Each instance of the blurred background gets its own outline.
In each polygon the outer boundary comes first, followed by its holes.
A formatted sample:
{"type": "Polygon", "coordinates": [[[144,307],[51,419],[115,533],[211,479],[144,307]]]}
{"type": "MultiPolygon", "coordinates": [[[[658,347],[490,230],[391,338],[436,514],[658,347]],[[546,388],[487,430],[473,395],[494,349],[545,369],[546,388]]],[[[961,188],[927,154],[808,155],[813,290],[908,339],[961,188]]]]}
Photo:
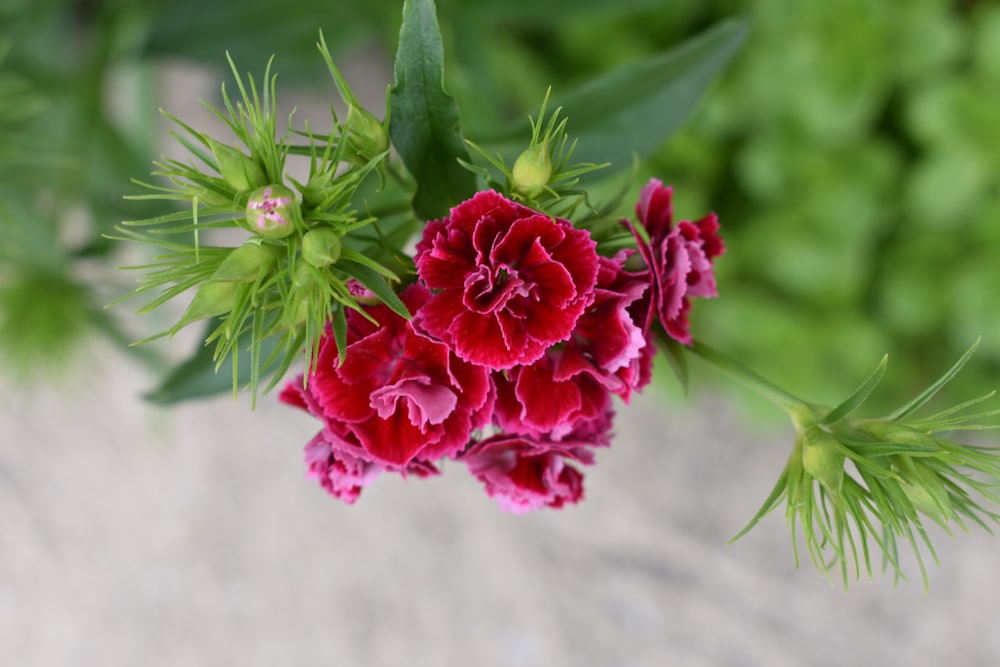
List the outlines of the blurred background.
{"type": "MultiPolygon", "coordinates": [[[[986,625],[1000,610],[991,582],[996,543],[978,536],[945,542],[926,597],[917,582],[892,592],[887,581],[858,586],[846,599],[808,568],[796,572],[780,519],[772,517],[734,547],[723,547],[771,487],[791,443],[790,431],[746,422],[781,418],[696,366],[696,397],[684,404],[669,373],[620,419],[616,444],[588,474],[588,501],[571,511],[521,518],[500,515],[473,482],[454,473],[430,482],[380,480],[352,510],[327,499],[301,477],[300,449],[317,425],[265,399],[256,413],[224,396],[166,410],[141,400],[168,368],[198,345],[190,335],[168,346],[126,347],[167,321],[130,316],[139,303],[103,307],[134,287],[134,274],[113,269],[136,255],[103,237],[120,221],[156,215],[154,203],[123,200],[170,145],[160,107],[194,124],[213,120],[196,99],[216,103],[228,50],[241,70],[259,76],[273,53],[281,103],[316,122],[336,93],[314,46],[319,29],[363,102],[380,117],[399,26],[399,1],[243,0],[114,1],[0,0],[0,662],[12,664],[300,664],[312,658],[353,664],[624,665],[940,664],[961,641],[958,664],[989,664],[1000,652],[986,625]]],[[[605,71],[657,54],[728,17],[749,17],[751,36],[688,122],[641,169],[675,186],[678,213],[692,219],[717,210],[729,250],[717,265],[721,299],[696,303],[692,330],[789,390],[817,401],[837,401],[890,352],[890,369],[872,400],[877,408],[901,402],[948,367],[980,334],[984,344],[944,399],[960,401],[995,388],[1000,360],[1000,123],[1000,5],[984,0],[843,0],[833,3],[616,0],[439,0],[449,90],[459,101],[468,138],[536,110],[549,84],[555,95],[605,71]]]]}

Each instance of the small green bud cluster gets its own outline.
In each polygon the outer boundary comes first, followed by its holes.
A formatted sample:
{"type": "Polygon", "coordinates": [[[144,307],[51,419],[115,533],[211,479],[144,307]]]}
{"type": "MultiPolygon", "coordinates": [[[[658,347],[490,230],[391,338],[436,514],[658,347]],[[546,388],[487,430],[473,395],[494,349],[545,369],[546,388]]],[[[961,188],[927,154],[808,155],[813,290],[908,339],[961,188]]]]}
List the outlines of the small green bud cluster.
{"type": "Polygon", "coordinates": [[[986,527],[989,520],[1000,525],[1000,514],[984,508],[979,499],[1000,504],[1000,452],[959,443],[949,439],[956,429],[993,428],[982,420],[1000,414],[1000,408],[978,412],[970,408],[992,397],[993,393],[918,419],[912,415],[958,373],[974,352],[975,344],[950,370],[912,401],[884,418],[856,418],[852,413],[866,400],[883,375],[886,360],[843,402],[832,410],[808,403],[782,391],[713,349],[696,343],[694,352],[772,399],[789,413],[797,432],[795,445],[784,470],[769,498],[737,537],[742,536],[785,498],[787,521],[794,534],[801,535],[818,570],[825,573],[839,566],[846,588],[849,562],[853,560],[855,577],[860,577],[861,562],[870,577],[872,543],[880,549],[898,577],[902,576],[897,555],[899,541],[910,544],[926,584],[927,576],[921,552],[925,549],[934,555],[924,524],[927,518],[949,531],[954,524],[965,530],[967,520],[986,527]]]}
{"type": "Polygon", "coordinates": [[[515,160],[512,167],[508,168],[501,156],[494,157],[472,142],[466,142],[505,177],[506,183],[496,182],[488,169],[466,163],[465,167],[482,176],[491,187],[504,192],[514,199],[553,215],[568,215],[585,196],[575,188],[582,175],[608,166],[608,164],[580,163],[569,164],[569,161],[575,148],[575,141],[571,142],[566,131],[567,118],[560,118],[561,107],[556,109],[546,120],[546,109],[551,91],[547,91],[537,119],[529,118],[532,134],[527,148],[521,152],[515,160]]]}
{"type": "Polygon", "coordinates": [[[184,235],[170,244],[171,254],[144,269],[152,268],[134,294],[160,287],[164,293],[150,303],[148,310],[191,289],[195,294],[180,320],[164,334],[172,334],[191,323],[211,318],[219,320],[205,342],[217,341],[215,356],[219,360],[249,347],[251,391],[256,394],[257,379],[270,363],[285,369],[303,348],[313,351],[329,320],[346,327],[336,312],[359,306],[348,284],[355,279],[376,287],[377,293],[402,315],[407,311],[386,281],[398,280],[397,273],[386,266],[400,263],[374,235],[347,242],[345,237],[376,221],[374,217],[359,219],[352,202],[360,185],[374,171],[383,169],[390,142],[387,121],[381,121],[360,105],[337,71],[333,70],[348,110],[343,125],[334,117],[334,131],[327,136],[306,132],[311,163],[309,179],[303,186],[285,173],[285,161],[291,150],[290,131],[278,138],[275,110],[275,78],[265,72],[266,85],[246,85],[230,60],[241,98],[234,104],[222,87],[226,113],[217,111],[237,137],[232,144],[223,143],[173,118],[189,137],[181,140],[199,159],[189,161],[165,160],[155,163],[172,186],[147,185],[160,198],[190,202],[190,212],[130,223],[120,229],[124,238],[164,246],[164,234],[184,235]],[[249,232],[249,239],[236,249],[201,245],[201,230],[235,227],[249,232]],[[272,336],[279,337],[281,354],[262,357],[262,340],[272,336]],[[155,226],[185,218],[190,222],[149,233],[129,228],[155,226]],[[198,162],[209,165],[208,174],[198,168],[198,162]]]}

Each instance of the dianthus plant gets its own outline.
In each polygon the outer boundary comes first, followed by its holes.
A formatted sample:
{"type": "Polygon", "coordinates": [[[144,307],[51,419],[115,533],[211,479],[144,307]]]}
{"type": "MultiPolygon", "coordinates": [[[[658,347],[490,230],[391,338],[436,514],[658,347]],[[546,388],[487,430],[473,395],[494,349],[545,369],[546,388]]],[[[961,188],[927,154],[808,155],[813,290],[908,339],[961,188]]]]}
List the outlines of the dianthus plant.
{"type": "Polygon", "coordinates": [[[394,78],[382,114],[362,107],[319,39],[319,48],[347,110],[325,134],[279,125],[275,109],[276,81],[269,67],[260,83],[232,68],[236,89],[222,91],[223,110],[215,110],[237,139],[226,144],[172,117],[191,160],[162,159],[140,198],[180,201],[180,208],[157,218],[122,223],[119,238],[162,248],[150,263],[132,267],[142,273],[135,294],[155,293],[143,311],[188,294],[189,304],[176,323],[150,340],[206,320],[205,347],[157,393],[161,400],[196,395],[205,389],[188,381],[202,366],[231,367],[233,390],[247,386],[252,397],[283,382],[279,399],[316,417],[320,430],[304,449],[308,472],[330,495],[350,504],[382,473],[433,477],[447,460],[465,467],[504,510],[519,512],[576,503],[584,496],[582,468],[594,463],[596,449],[609,446],[616,407],[649,384],[655,354],[664,353],[683,383],[692,353],[755,389],[789,413],[797,433],[786,469],[748,528],[784,501],[789,526],[820,571],[871,576],[874,553],[901,576],[898,544],[909,544],[923,569],[923,554],[934,554],[924,523],[989,526],[1000,519],[988,506],[999,501],[1000,459],[995,450],[956,443],[952,431],[984,428],[997,409],[976,409],[989,395],[921,418],[915,412],[968,361],[971,351],[931,387],[889,416],[865,419],[854,414],[881,378],[885,362],[845,401],[831,408],[800,400],[693,337],[690,316],[696,301],[718,295],[714,266],[726,251],[716,214],[681,221],[673,214],[672,189],[653,177],[640,186],[635,204],[621,206],[637,170],[627,171],[620,194],[601,204],[591,194],[596,172],[612,173],[626,154],[642,155],[671,131],[678,120],[663,108],[686,110],[744,37],[743,25],[730,22],[661,57],[590,83],[551,110],[548,92],[536,118],[473,144],[463,139],[457,103],[442,89],[444,59],[432,0],[406,0],[394,78]],[[307,156],[309,172],[297,181],[285,167],[289,154],[307,156]],[[574,116],[584,120],[579,140],[569,137],[574,116]],[[284,379],[299,361],[302,373],[284,379]],[[574,160],[578,150],[596,161],[574,160]]]}

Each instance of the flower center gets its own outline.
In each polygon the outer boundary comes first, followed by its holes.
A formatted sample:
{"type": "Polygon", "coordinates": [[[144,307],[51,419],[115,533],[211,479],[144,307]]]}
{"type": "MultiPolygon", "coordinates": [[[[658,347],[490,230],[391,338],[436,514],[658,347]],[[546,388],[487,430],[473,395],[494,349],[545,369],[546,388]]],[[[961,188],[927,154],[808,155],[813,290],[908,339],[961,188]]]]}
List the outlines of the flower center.
{"type": "Polygon", "coordinates": [[[478,313],[489,313],[504,309],[510,299],[516,296],[527,296],[530,292],[524,281],[520,278],[517,270],[505,265],[494,267],[480,265],[475,272],[469,274],[465,280],[464,305],[471,310],[478,313]]]}

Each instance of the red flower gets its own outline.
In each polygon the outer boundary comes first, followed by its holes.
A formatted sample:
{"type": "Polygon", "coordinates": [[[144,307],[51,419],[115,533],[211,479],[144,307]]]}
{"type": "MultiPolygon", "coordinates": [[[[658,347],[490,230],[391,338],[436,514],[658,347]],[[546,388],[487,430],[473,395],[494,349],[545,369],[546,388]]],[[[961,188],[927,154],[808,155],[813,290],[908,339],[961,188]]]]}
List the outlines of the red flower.
{"type": "MultiPolygon", "coordinates": [[[[318,480],[321,486],[331,495],[349,504],[353,504],[359,496],[363,488],[369,485],[384,469],[381,465],[367,459],[359,448],[337,437],[330,428],[325,428],[305,446],[305,459],[308,469],[308,477],[318,480]]],[[[437,468],[429,462],[413,460],[400,472],[404,475],[411,474],[422,477],[438,474],[437,468]]]]}
{"type": "Polygon", "coordinates": [[[567,339],[590,300],[599,267],[594,243],[587,232],[575,229],[568,220],[555,219],[509,200],[492,191],[484,191],[451,210],[450,218],[427,223],[415,257],[419,276],[436,294],[418,315],[422,326],[432,335],[450,344],[459,358],[496,370],[534,362],[552,345],[567,339]]]}
{"type": "Polygon", "coordinates": [[[559,355],[548,354],[534,364],[515,368],[505,374],[495,374],[494,381],[497,391],[494,420],[507,433],[561,441],[570,433],[586,426],[600,436],[588,445],[608,445],[607,431],[610,427],[611,401],[609,392],[600,382],[585,374],[561,377],[559,373],[559,355]],[[607,424],[606,430],[590,426],[599,423],[607,424]]]}
{"type": "Polygon", "coordinates": [[[587,448],[536,441],[522,437],[499,435],[474,444],[461,458],[467,464],[469,471],[484,483],[487,494],[497,500],[502,509],[515,513],[521,513],[545,507],[559,508],[568,503],[575,503],[583,498],[583,476],[578,470],[565,464],[568,458],[586,464],[593,463],[593,455],[587,448]]]}
{"type": "Polygon", "coordinates": [[[531,364],[519,366],[494,375],[497,397],[494,420],[505,432],[560,441],[571,433],[579,434],[585,426],[596,438],[589,444],[602,445],[608,442],[607,431],[610,427],[611,393],[617,394],[626,400],[650,380],[653,347],[646,340],[645,321],[649,306],[642,297],[649,287],[647,272],[636,274],[625,271],[624,265],[627,254],[621,253],[613,258],[599,257],[600,269],[593,301],[581,316],[568,341],[549,348],[539,360],[531,364]],[[630,310],[634,305],[640,314],[636,323],[630,310]]]}
{"type": "Polygon", "coordinates": [[[654,348],[647,338],[650,285],[648,271],[631,272],[624,269],[626,258],[635,251],[622,251],[612,258],[600,257],[600,268],[594,300],[581,317],[568,343],[560,353],[558,377],[567,378],[582,374],[592,377],[613,393],[628,401],[633,390],[639,390],[650,381],[654,348]]]}
{"type": "Polygon", "coordinates": [[[382,470],[380,466],[350,453],[334,447],[328,431],[324,430],[319,433],[306,445],[305,456],[309,477],[318,480],[323,488],[332,495],[350,504],[354,503],[360,494],[363,487],[367,486],[382,470]]]}
{"type": "MultiPolygon", "coordinates": [[[[347,468],[352,476],[365,479],[370,469],[361,464],[373,464],[383,469],[423,474],[435,471],[430,462],[459,452],[468,442],[471,431],[486,424],[492,410],[492,392],[488,370],[459,360],[444,343],[429,337],[381,304],[365,308],[371,320],[353,311],[348,314],[347,348],[343,363],[338,365],[338,350],[334,336],[328,332],[320,341],[320,352],[306,389],[302,389],[302,376],[287,386],[280,399],[303,408],[325,421],[325,440],[335,460],[347,468]]],[[[411,312],[418,312],[431,296],[423,286],[412,285],[399,295],[411,312]]]]}
{"type": "Polygon", "coordinates": [[[713,260],[724,252],[724,243],[718,234],[719,226],[716,214],[712,213],[695,222],[683,221],[672,227],[672,189],[652,178],[643,189],[635,210],[637,217],[645,229],[649,239],[648,244],[630,220],[623,221],[634,235],[642,257],[652,272],[653,292],[652,307],[669,335],[683,344],[691,344],[688,317],[693,297],[717,297],[713,266],[713,260]]]}

